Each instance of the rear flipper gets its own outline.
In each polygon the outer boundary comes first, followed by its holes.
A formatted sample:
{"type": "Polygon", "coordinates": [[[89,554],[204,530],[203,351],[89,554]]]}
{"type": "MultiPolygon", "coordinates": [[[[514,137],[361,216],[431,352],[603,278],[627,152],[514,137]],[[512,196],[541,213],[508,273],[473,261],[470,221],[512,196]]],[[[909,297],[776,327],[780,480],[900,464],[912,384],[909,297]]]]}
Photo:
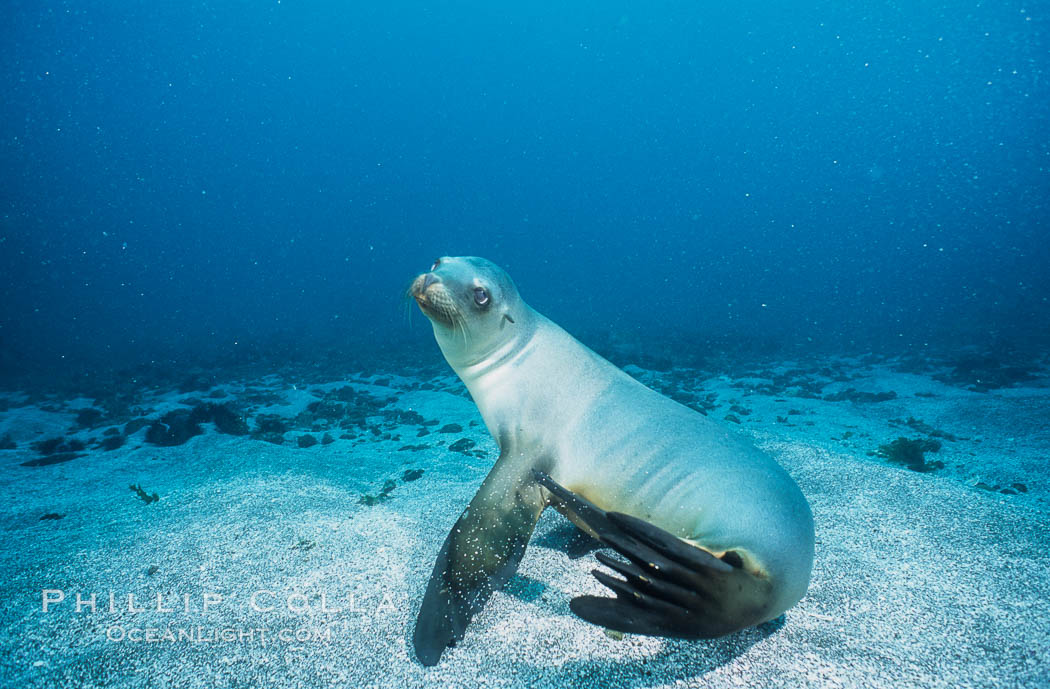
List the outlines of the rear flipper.
{"type": "Polygon", "coordinates": [[[682,638],[710,638],[724,635],[763,621],[769,606],[771,587],[767,579],[745,570],[738,555],[727,553],[724,560],[638,518],[622,513],[605,511],[554,482],[548,475],[534,470],[535,479],[564,507],[594,531],[602,543],[628,559],[627,563],[599,552],[596,559],[625,578],[619,579],[597,569],[592,571],[597,580],[615,593],[617,597],[581,596],[570,601],[572,611],[587,622],[623,632],[682,638]]]}
{"type": "Polygon", "coordinates": [[[576,528],[575,532],[564,548],[570,560],[576,560],[602,547],[601,542],[592,537],[581,529],[576,528]]]}

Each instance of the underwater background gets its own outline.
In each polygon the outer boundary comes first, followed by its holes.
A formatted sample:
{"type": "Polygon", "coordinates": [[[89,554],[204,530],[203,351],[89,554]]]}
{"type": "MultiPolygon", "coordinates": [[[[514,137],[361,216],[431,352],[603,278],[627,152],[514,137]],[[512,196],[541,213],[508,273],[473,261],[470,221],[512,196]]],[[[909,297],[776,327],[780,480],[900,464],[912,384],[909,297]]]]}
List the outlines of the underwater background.
{"type": "Polygon", "coordinates": [[[7,1],[0,35],[0,687],[595,687],[1050,687],[1050,106],[1050,2],[411,2],[407,1],[43,2],[7,1]],[[781,618],[718,640],[688,641],[607,633],[570,613],[572,596],[606,593],[591,575],[594,556],[569,557],[574,530],[552,510],[544,514],[518,571],[435,668],[421,667],[410,634],[439,546],[500,453],[465,388],[446,364],[407,287],[440,256],[481,255],[506,269],[526,302],[637,379],[754,443],[788,470],[810,502],[816,525],[816,558],[808,595],[781,618]]]}
{"type": "Polygon", "coordinates": [[[1046,240],[1050,109],[1046,5],[1039,3],[695,3],[273,2],[209,3],[11,2],[5,14],[2,119],[3,217],[0,226],[0,337],[4,375],[126,363],[252,355],[277,345],[401,349],[408,334],[400,298],[410,279],[440,255],[480,255],[506,267],[529,302],[571,331],[672,332],[780,347],[842,351],[983,347],[1011,350],[1043,348],[1050,333],[1050,242],[1046,240]]]}

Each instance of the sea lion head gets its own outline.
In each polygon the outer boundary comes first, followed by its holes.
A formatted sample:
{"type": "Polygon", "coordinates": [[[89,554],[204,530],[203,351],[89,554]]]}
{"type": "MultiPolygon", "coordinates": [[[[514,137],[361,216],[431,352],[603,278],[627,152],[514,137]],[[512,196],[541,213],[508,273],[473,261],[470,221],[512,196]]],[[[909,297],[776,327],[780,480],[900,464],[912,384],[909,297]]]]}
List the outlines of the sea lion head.
{"type": "Polygon", "coordinates": [[[490,261],[476,257],[441,257],[436,260],[430,270],[416,277],[408,292],[433,325],[435,336],[447,360],[456,369],[482,362],[498,349],[522,333],[531,313],[520,297],[514,284],[505,271],[490,261]]]}

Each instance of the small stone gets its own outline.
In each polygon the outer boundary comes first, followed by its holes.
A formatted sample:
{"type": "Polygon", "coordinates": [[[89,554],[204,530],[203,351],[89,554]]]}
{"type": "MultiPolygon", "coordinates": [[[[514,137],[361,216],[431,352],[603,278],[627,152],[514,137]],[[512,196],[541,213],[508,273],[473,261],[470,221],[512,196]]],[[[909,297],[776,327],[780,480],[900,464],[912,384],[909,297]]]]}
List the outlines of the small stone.
{"type": "Polygon", "coordinates": [[[453,451],[465,453],[473,448],[476,443],[472,440],[468,438],[462,438],[449,445],[448,449],[453,451]]]}

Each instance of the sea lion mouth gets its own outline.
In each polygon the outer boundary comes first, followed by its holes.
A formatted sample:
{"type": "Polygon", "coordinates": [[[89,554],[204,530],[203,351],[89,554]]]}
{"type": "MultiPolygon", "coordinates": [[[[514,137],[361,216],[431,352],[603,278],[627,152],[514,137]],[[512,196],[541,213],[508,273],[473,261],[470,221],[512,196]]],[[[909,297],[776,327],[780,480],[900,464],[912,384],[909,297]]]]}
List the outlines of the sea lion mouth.
{"type": "Polygon", "coordinates": [[[459,318],[459,314],[457,306],[445,287],[433,273],[425,273],[418,276],[413,282],[410,288],[409,293],[426,316],[447,326],[454,327],[459,318]]]}

